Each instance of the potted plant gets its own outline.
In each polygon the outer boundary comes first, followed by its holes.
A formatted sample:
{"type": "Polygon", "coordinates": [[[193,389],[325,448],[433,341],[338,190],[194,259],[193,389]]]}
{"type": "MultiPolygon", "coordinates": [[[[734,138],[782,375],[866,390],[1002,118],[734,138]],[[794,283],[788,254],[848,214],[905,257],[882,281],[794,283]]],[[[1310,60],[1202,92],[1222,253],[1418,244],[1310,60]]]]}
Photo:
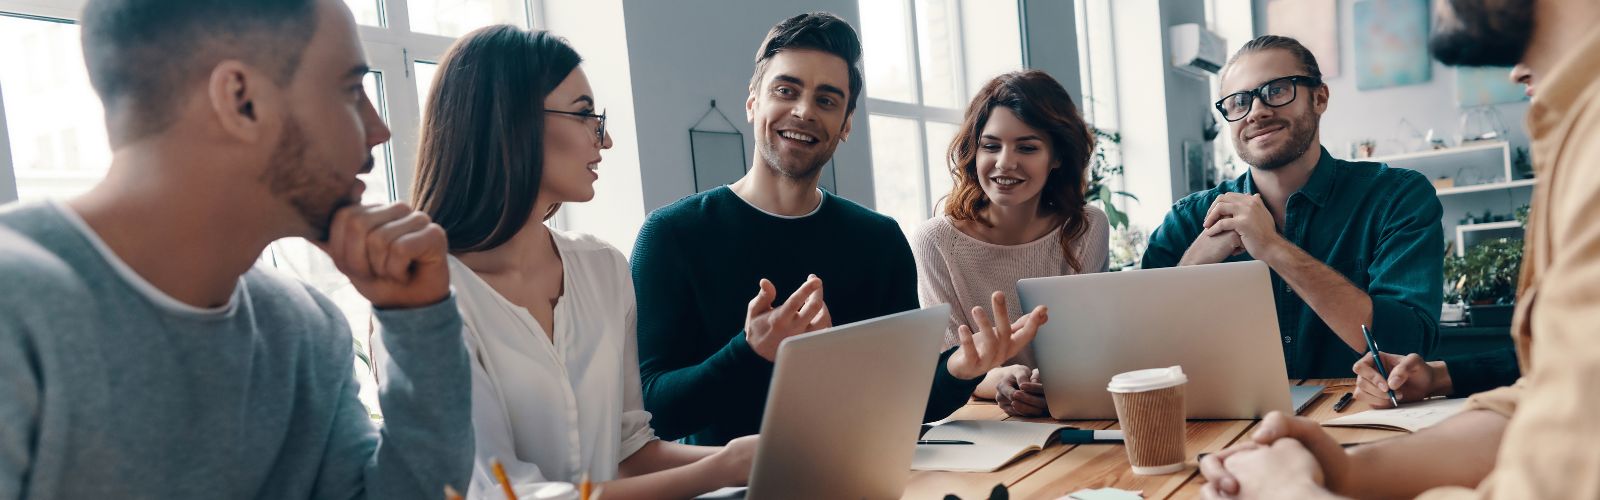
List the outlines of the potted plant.
{"type": "Polygon", "coordinates": [[[1509,326],[1523,251],[1523,243],[1520,239],[1500,238],[1478,244],[1469,249],[1461,256],[1447,255],[1444,265],[1446,283],[1450,284],[1448,300],[1466,303],[1473,326],[1509,326]]]}
{"type": "Polygon", "coordinates": [[[1128,215],[1116,207],[1112,201],[1114,196],[1121,196],[1137,201],[1137,197],[1128,192],[1113,190],[1111,186],[1112,181],[1121,177],[1124,171],[1120,155],[1120,133],[1092,127],[1095,138],[1095,148],[1091,157],[1090,178],[1086,188],[1086,200],[1091,203],[1097,203],[1107,216],[1109,224],[1113,229],[1126,229],[1130,221],[1128,215]]]}

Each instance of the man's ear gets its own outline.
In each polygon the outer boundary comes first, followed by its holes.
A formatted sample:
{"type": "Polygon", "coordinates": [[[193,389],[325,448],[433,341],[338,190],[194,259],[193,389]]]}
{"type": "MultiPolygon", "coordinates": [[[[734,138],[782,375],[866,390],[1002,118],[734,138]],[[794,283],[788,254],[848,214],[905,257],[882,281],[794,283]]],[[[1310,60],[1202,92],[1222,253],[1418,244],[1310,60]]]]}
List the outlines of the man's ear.
{"type": "Polygon", "coordinates": [[[271,100],[271,92],[267,87],[267,77],[249,66],[236,60],[224,60],[212,69],[206,82],[207,95],[210,110],[220,129],[226,134],[244,142],[253,143],[263,140],[268,106],[263,106],[263,100],[271,100]]]}
{"type": "Polygon", "coordinates": [[[847,142],[852,129],[853,119],[853,113],[847,116],[842,125],[840,136],[840,142],[847,142]]]}
{"type": "Polygon", "coordinates": [[[757,98],[754,90],[752,89],[747,98],[745,105],[745,107],[747,122],[754,124],[755,119],[754,116],[754,110],[757,98]]]}
{"type": "Polygon", "coordinates": [[[1328,86],[1325,84],[1319,86],[1313,90],[1313,95],[1315,99],[1314,106],[1315,111],[1319,115],[1323,114],[1327,108],[1330,95],[1330,91],[1328,86]]]}

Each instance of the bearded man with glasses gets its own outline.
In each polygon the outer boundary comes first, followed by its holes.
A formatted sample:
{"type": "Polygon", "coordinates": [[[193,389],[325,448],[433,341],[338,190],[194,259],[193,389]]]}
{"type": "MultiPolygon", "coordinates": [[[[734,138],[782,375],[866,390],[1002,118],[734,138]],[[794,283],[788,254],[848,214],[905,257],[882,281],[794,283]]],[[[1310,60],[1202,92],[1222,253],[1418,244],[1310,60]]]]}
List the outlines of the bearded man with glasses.
{"type": "Polygon", "coordinates": [[[1422,174],[1377,163],[1337,160],[1319,145],[1319,121],[1330,100],[1314,55],[1295,39],[1270,35],[1257,38],[1244,45],[1221,70],[1221,96],[1213,105],[1228,123],[1235,148],[1250,170],[1237,178],[1179,200],[1153,235],[1143,259],[1144,269],[1260,259],[1270,265],[1278,319],[1289,378],[1349,378],[1350,367],[1367,348],[1361,329],[1366,326],[1385,351],[1428,353],[1436,342],[1442,298],[1443,210],[1430,183],[1422,174]]]}

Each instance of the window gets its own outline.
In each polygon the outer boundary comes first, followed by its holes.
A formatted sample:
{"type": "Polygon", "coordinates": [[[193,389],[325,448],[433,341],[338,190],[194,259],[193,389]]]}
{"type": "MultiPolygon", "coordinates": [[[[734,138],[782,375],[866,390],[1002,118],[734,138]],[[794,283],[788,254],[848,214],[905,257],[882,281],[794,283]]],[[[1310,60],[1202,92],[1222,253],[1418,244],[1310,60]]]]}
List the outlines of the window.
{"type": "MultiPolygon", "coordinates": [[[[110,159],[102,107],[89,82],[82,58],[78,29],[74,22],[85,0],[53,0],[46,5],[34,0],[0,0],[0,123],[0,191],[0,203],[8,202],[7,184],[14,181],[19,200],[61,199],[81,194],[103,178],[110,159]]],[[[392,129],[393,140],[373,150],[375,169],[360,178],[368,185],[363,202],[385,202],[405,198],[409,187],[422,106],[435,65],[424,61],[437,61],[455,37],[483,25],[498,23],[533,26],[533,0],[344,0],[354,14],[372,71],[363,82],[369,97],[392,129]]],[[[376,415],[376,393],[365,358],[370,306],[323,253],[300,238],[289,238],[272,243],[261,256],[260,263],[292,273],[335,300],[350,322],[357,351],[362,358],[354,367],[363,384],[362,399],[376,415]]]]}
{"type": "Polygon", "coordinates": [[[79,48],[79,30],[75,25],[62,21],[0,16],[0,99],[4,100],[6,129],[9,133],[12,167],[20,200],[29,201],[73,196],[86,191],[103,177],[110,161],[102,107],[90,85],[79,48]]]}
{"type": "Polygon", "coordinates": [[[945,154],[960,125],[964,110],[973,93],[995,75],[1020,68],[1021,55],[1017,13],[1015,3],[965,0],[860,0],[866,85],[865,100],[872,150],[874,194],[878,211],[895,218],[908,233],[924,220],[942,212],[938,205],[953,184],[945,154]]]}

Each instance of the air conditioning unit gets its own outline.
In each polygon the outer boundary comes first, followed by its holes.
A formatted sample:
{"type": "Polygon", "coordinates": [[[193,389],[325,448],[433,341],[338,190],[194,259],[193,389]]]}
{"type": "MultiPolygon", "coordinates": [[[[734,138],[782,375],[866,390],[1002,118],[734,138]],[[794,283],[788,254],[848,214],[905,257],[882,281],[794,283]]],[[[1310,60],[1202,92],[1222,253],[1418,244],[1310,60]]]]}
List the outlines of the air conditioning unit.
{"type": "Polygon", "coordinates": [[[1224,39],[1197,23],[1187,23],[1169,27],[1169,34],[1173,66],[1201,78],[1217,73],[1227,58],[1224,39]]]}

